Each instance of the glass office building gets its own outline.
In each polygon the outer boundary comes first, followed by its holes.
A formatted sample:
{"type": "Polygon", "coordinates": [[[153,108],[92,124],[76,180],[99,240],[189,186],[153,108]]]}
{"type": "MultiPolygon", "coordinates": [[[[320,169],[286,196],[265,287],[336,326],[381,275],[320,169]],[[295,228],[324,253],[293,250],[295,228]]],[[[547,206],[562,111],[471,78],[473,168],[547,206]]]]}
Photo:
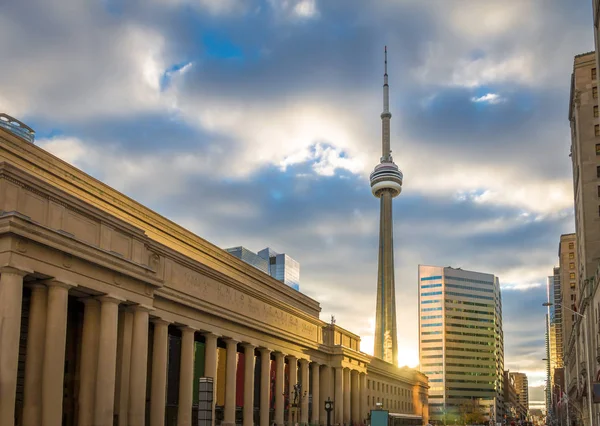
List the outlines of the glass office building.
{"type": "Polygon", "coordinates": [[[461,412],[476,405],[485,417],[500,421],[504,413],[504,361],[501,294],[498,278],[493,275],[446,267],[419,265],[419,344],[420,370],[429,377],[429,400],[430,418],[440,423],[451,424],[460,418],[461,412]]]}
{"type": "Polygon", "coordinates": [[[226,251],[258,269],[268,274],[274,278],[299,291],[300,266],[298,262],[285,253],[277,253],[270,248],[266,248],[256,253],[249,250],[244,247],[239,246],[225,249],[226,251]]]}

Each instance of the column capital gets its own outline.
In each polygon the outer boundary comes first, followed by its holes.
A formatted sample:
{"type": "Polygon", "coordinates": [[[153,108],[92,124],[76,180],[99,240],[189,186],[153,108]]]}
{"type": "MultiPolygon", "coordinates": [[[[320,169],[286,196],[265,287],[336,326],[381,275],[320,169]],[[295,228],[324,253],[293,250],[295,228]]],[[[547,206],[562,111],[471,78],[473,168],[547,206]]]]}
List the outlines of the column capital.
{"type": "Polygon", "coordinates": [[[105,294],[107,295],[103,295],[96,297],[97,300],[103,303],[110,303],[117,304],[117,305],[125,301],[126,300],[118,296],[110,294],[105,294]]]}
{"type": "Polygon", "coordinates": [[[262,356],[263,355],[265,354],[270,356],[271,352],[274,352],[270,349],[265,347],[259,347],[258,349],[262,356]]]}
{"type": "Polygon", "coordinates": [[[35,271],[24,268],[10,265],[3,265],[5,266],[0,266],[0,274],[5,274],[3,273],[17,275],[21,276],[25,276],[29,274],[33,274],[33,272],[35,271]]]}
{"type": "Polygon", "coordinates": [[[288,358],[288,361],[292,361],[296,360],[297,362],[298,358],[294,355],[289,355],[285,356],[288,358]]]}
{"type": "Polygon", "coordinates": [[[228,345],[236,345],[240,343],[240,341],[236,339],[228,337],[227,337],[223,339],[227,346],[228,345]]]}
{"type": "Polygon", "coordinates": [[[28,288],[29,288],[33,291],[40,290],[44,290],[47,288],[46,285],[39,281],[33,281],[35,282],[25,283],[24,286],[28,288]]]}
{"type": "Polygon", "coordinates": [[[92,296],[86,296],[84,297],[79,297],[78,300],[86,305],[86,306],[90,304],[98,304],[99,302],[99,301],[96,297],[92,296]]]}
{"type": "Polygon", "coordinates": [[[151,322],[157,325],[168,325],[172,324],[172,322],[159,317],[152,317],[154,318],[150,318],[150,322],[151,322]]]}
{"type": "Polygon", "coordinates": [[[133,304],[135,305],[130,305],[128,308],[132,311],[142,311],[151,312],[155,310],[155,308],[154,307],[142,304],[133,304]]]}
{"type": "Polygon", "coordinates": [[[50,279],[40,282],[42,283],[49,287],[61,287],[67,289],[67,290],[71,288],[77,287],[77,284],[69,282],[64,280],[56,279],[50,279]]]}
{"type": "Polygon", "coordinates": [[[299,364],[303,365],[307,365],[311,362],[309,360],[304,358],[299,358],[301,359],[298,359],[299,364]]]}
{"type": "Polygon", "coordinates": [[[220,335],[215,333],[211,331],[204,331],[200,333],[206,338],[217,338],[221,337],[220,335]]]}
{"type": "Polygon", "coordinates": [[[286,355],[286,354],[280,351],[273,351],[273,353],[276,359],[283,359],[286,355]]]}
{"type": "Polygon", "coordinates": [[[178,329],[182,331],[182,333],[185,332],[194,332],[198,331],[198,329],[187,325],[183,325],[178,327],[178,329]]]}
{"type": "Polygon", "coordinates": [[[241,345],[245,350],[247,348],[252,349],[256,349],[257,346],[251,343],[247,342],[242,342],[241,345]]]}

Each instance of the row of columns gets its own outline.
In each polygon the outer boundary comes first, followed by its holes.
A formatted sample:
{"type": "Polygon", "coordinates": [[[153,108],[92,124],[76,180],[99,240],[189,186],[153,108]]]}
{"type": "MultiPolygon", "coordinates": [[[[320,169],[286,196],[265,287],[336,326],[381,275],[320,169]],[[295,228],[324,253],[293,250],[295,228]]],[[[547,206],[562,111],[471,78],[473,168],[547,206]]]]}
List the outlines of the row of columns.
{"type": "MultiPolygon", "coordinates": [[[[115,296],[106,296],[82,298],[84,305],[77,425],[82,426],[112,426],[114,413],[119,413],[119,425],[144,426],[148,360],[148,333],[151,307],[135,305],[119,311],[119,306],[124,300],[115,296]]],[[[62,425],[63,387],[69,289],[75,286],[56,280],[50,280],[32,284],[25,368],[23,426],[58,426],[62,425]]],[[[336,368],[334,389],[332,367],[289,356],[287,358],[289,366],[289,396],[291,402],[298,374],[303,385],[299,419],[292,419],[291,409],[287,421],[317,424],[325,422],[324,401],[329,397],[335,400],[335,423],[359,422],[366,416],[366,375],[346,368],[336,368]],[[309,420],[308,384],[311,373],[313,409],[309,420]]],[[[18,365],[23,278],[28,272],[10,268],[1,268],[0,274],[0,425],[13,426],[18,365]]],[[[167,382],[169,321],[153,317],[154,328],[152,355],[150,399],[150,426],[164,426],[167,382]]],[[[284,373],[286,354],[259,347],[261,365],[260,388],[260,426],[269,426],[270,398],[270,360],[273,353],[276,366],[275,402],[275,424],[284,425],[284,373]]],[[[194,351],[195,328],[181,326],[182,337],[179,385],[178,426],[192,426],[194,351]]],[[[237,340],[226,338],[226,371],[224,425],[234,426],[236,409],[237,340]]],[[[253,426],[255,345],[242,343],[245,356],[243,426],[253,426]]],[[[205,376],[213,378],[216,391],[217,365],[217,334],[205,331],[205,376]]]]}

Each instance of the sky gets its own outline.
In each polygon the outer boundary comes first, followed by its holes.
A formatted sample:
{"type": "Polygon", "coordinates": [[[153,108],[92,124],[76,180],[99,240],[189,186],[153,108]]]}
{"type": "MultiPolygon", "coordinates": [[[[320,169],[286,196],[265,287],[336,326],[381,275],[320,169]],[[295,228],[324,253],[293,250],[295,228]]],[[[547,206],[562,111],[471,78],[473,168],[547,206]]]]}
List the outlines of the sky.
{"type": "Polygon", "coordinates": [[[241,245],[256,251],[268,246],[301,262],[300,291],[320,301],[323,321],[335,315],[337,324],[363,336],[361,350],[372,354],[376,284],[379,204],[370,191],[368,177],[381,154],[383,46],[388,45],[393,158],[404,173],[403,193],[394,200],[395,255],[400,364],[418,364],[417,265],[422,264],[458,267],[498,275],[502,284],[506,369],[528,373],[533,400],[542,400],[545,282],[557,260],[559,236],[574,230],[567,110],[573,55],[593,50],[591,0],[368,0],[55,0],[0,1],[0,109],[36,129],[37,144],[223,248],[241,245]]]}

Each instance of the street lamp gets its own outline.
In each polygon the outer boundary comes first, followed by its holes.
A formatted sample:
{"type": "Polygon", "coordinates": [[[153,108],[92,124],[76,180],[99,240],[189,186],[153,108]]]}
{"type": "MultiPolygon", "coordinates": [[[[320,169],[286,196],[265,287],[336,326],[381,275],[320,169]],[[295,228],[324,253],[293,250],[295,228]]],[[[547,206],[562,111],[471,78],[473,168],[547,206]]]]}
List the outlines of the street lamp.
{"type": "MultiPolygon", "coordinates": [[[[585,343],[584,347],[585,351],[586,365],[587,375],[588,399],[588,409],[589,421],[591,425],[593,420],[592,402],[591,379],[591,374],[590,361],[588,352],[590,349],[589,344],[589,340],[587,326],[587,320],[586,316],[569,308],[562,305],[556,305],[567,310],[574,314],[575,314],[582,318],[583,326],[584,324],[585,343]]],[[[542,305],[548,308],[554,304],[550,302],[547,302],[542,305]]]]}

